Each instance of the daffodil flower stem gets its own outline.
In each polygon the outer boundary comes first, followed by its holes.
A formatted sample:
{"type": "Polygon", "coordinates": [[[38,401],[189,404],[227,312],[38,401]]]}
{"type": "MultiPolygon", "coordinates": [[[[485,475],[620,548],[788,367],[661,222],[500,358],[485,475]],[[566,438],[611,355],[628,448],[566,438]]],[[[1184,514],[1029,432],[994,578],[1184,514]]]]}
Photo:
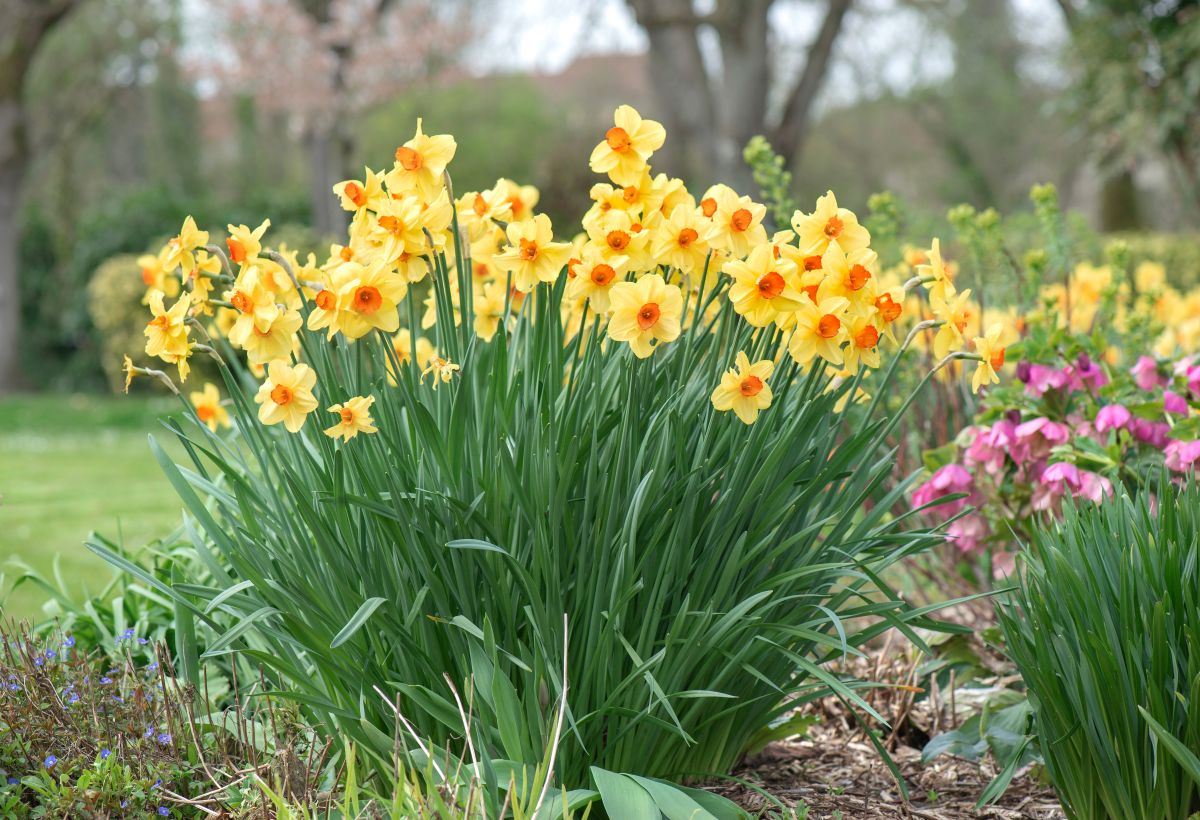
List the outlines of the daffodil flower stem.
{"type": "Polygon", "coordinates": [[[235,279],[228,257],[219,246],[212,244],[203,245],[204,249],[220,259],[225,275],[229,277],[229,282],[235,279]]]}

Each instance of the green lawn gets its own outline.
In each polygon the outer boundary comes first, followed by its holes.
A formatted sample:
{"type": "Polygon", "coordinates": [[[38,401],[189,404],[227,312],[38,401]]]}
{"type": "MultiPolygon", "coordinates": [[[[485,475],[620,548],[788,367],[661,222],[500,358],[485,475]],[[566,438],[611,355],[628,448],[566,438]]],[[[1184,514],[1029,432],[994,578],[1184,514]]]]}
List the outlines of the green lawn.
{"type": "MultiPolygon", "coordinates": [[[[169,437],[155,419],[178,408],[175,400],[158,398],[54,395],[0,398],[0,572],[5,574],[0,601],[12,585],[15,573],[9,559],[20,558],[48,577],[55,554],[60,554],[64,577],[72,590],[98,589],[113,575],[107,565],[83,547],[84,538],[93,530],[133,547],[170,532],[179,522],[180,504],[149,450],[146,436],[154,431],[164,443],[169,437]]],[[[35,617],[44,596],[28,585],[15,591],[2,606],[5,616],[35,617]]]]}

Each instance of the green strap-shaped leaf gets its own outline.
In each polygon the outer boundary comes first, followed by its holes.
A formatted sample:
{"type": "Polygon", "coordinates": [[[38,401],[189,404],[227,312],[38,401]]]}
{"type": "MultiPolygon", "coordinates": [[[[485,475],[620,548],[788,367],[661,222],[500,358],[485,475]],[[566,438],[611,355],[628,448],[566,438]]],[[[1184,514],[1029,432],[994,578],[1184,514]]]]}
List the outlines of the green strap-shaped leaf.
{"type": "Polygon", "coordinates": [[[332,640],[330,647],[337,648],[351,638],[379,606],[386,602],[386,598],[378,597],[373,597],[366,600],[332,640]]]}

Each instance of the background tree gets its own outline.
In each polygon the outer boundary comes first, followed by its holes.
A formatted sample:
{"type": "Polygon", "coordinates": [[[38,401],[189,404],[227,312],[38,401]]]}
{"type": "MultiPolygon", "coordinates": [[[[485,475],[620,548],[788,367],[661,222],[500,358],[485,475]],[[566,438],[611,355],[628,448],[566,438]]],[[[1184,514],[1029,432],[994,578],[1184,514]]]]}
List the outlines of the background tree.
{"type": "Polygon", "coordinates": [[[1106,228],[1137,227],[1137,195],[1129,169],[1136,162],[1158,154],[1171,164],[1180,195],[1190,211],[1185,223],[1200,223],[1200,0],[1167,0],[1150,4],[1141,0],[1057,0],[1071,35],[1071,54],[1075,76],[1073,100],[1077,117],[1093,133],[1100,162],[1109,179],[1102,196],[1101,211],[1106,228]]]}
{"type": "Polygon", "coordinates": [[[20,286],[18,266],[18,225],[20,198],[30,154],[27,131],[27,109],[24,98],[26,77],[37,53],[54,28],[76,7],[81,0],[5,0],[0,6],[0,394],[18,388],[19,370],[19,342],[21,335],[20,286]]]}
{"type": "Polygon", "coordinates": [[[797,45],[789,41],[801,4],[774,0],[717,0],[703,13],[694,0],[626,0],[649,40],[648,70],[668,133],[667,162],[696,179],[721,179],[748,189],[750,179],[741,157],[744,146],[754,134],[765,134],[780,154],[792,161],[799,155],[808,132],[813,105],[824,82],[844,20],[854,0],[826,0],[818,33],[807,45],[807,56],[800,71],[786,70],[782,52],[797,45]],[[706,56],[706,37],[715,36],[717,55],[706,56]]]}
{"type": "Polygon", "coordinates": [[[355,151],[357,117],[370,105],[395,95],[419,80],[432,78],[453,63],[467,36],[461,3],[434,4],[431,0],[219,0],[217,18],[225,22],[221,34],[231,46],[229,61],[202,60],[196,69],[204,76],[221,80],[233,93],[251,95],[263,113],[284,115],[290,127],[301,135],[308,157],[310,199],[315,227],[323,234],[336,234],[346,227],[346,215],[330,192],[335,183],[362,170],[350,167],[355,151]]]}

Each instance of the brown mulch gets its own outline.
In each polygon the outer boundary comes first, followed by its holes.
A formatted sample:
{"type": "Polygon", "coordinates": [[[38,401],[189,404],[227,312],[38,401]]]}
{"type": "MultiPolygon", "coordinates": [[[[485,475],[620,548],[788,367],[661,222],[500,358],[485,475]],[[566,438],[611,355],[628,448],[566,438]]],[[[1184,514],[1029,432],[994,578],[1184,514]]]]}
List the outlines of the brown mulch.
{"type": "MultiPolygon", "coordinates": [[[[708,787],[738,803],[756,816],[821,819],[921,818],[925,820],[958,820],[964,818],[1059,820],[1065,817],[1052,789],[1038,778],[1036,771],[1019,772],[1000,801],[976,810],[975,803],[998,769],[990,755],[977,762],[944,755],[922,765],[920,749],[931,737],[954,728],[978,707],[958,702],[952,694],[934,691],[921,698],[916,671],[922,656],[905,641],[893,635],[872,650],[867,658],[848,662],[842,670],[861,679],[887,684],[862,695],[889,723],[880,736],[900,770],[909,791],[906,803],[891,773],[863,730],[837,699],[830,698],[804,708],[820,720],[801,738],[772,743],[734,774],[758,789],[732,783],[708,787]],[[795,811],[795,815],[780,812],[779,803],[795,811]]],[[[975,638],[971,645],[995,673],[992,679],[998,687],[1009,684],[1012,670],[975,638]]],[[[974,620],[969,613],[957,613],[962,620],[974,620]]]]}

